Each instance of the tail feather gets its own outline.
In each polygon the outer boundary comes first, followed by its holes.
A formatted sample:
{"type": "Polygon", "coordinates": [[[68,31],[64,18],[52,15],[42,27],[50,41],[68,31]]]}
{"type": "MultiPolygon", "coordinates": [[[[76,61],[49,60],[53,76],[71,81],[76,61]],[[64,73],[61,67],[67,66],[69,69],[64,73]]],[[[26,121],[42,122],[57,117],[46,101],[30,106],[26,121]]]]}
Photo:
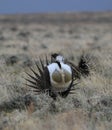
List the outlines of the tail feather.
{"type": "Polygon", "coordinates": [[[88,76],[90,73],[89,64],[88,66],[89,61],[88,57],[87,57],[83,55],[80,57],[80,58],[78,66],[79,70],[81,74],[81,75],[86,76],[88,76]]]}
{"type": "Polygon", "coordinates": [[[36,62],[36,66],[38,69],[40,74],[41,74],[42,76],[43,72],[37,63],[36,62]]]}
{"type": "Polygon", "coordinates": [[[39,74],[35,72],[31,67],[30,69],[34,74],[36,77],[36,78],[41,80],[41,78],[39,74]]]}

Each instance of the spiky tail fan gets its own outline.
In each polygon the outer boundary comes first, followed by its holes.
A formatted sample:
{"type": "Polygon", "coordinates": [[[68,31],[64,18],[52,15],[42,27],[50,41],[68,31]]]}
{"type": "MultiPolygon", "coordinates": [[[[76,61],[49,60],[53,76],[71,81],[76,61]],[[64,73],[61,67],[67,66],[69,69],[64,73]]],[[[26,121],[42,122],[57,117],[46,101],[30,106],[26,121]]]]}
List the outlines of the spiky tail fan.
{"type": "Polygon", "coordinates": [[[89,64],[88,64],[90,59],[89,59],[88,55],[86,56],[82,55],[80,58],[78,66],[80,74],[83,76],[87,76],[91,73],[90,72],[89,64]]]}

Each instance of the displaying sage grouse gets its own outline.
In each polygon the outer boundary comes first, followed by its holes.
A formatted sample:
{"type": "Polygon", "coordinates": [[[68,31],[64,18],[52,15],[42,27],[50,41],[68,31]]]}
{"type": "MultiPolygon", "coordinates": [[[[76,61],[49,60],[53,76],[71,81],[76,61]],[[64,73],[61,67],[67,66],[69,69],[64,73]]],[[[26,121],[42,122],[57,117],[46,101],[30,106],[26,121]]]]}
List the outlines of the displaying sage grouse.
{"type": "Polygon", "coordinates": [[[46,93],[54,99],[59,95],[64,98],[68,96],[68,94],[69,94],[73,93],[70,91],[74,90],[75,82],[76,79],[80,79],[81,75],[89,76],[89,68],[84,59],[82,55],[81,57],[78,66],[76,66],[72,63],[67,60],[65,60],[63,56],[55,53],[51,55],[51,60],[49,61],[46,56],[45,64],[40,58],[40,65],[36,63],[36,66],[38,70],[36,72],[34,69],[30,68],[34,75],[27,73],[29,77],[29,78],[25,79],[29,82],[27,85],[32,88],[33,88],[35,92],[40,93],[46,93]]]}

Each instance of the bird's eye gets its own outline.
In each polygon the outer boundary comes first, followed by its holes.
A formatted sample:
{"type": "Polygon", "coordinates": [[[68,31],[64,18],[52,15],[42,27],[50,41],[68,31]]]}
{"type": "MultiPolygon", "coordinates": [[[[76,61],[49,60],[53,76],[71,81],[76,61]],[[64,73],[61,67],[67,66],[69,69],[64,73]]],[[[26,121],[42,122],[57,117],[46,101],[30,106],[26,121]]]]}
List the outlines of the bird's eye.
{"type": "Polygon", "coordinates": [[[72,76],[68,71],[64,70],[65,78],[65,82],[69,82],[72,78],[72,76]]]}
{"type": "Polygon", "coordinates": [[[62,82],[62,77],[60,73],[56,70],[56,71],[53,72],[52,77],[52,78],[55,82],[60,83],[62,82]]]}

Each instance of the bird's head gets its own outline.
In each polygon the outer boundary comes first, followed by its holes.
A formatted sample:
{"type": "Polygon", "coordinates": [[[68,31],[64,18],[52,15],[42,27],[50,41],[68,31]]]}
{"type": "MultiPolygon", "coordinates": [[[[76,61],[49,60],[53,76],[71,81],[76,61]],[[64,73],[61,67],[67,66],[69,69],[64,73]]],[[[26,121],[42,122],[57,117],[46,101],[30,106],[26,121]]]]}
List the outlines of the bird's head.
{"type": "Polygon", "coordinates": [[[64,57],[60,54],[55,53],[51,55],[52,62],[53,61],[64,62],[64,57]]]}

